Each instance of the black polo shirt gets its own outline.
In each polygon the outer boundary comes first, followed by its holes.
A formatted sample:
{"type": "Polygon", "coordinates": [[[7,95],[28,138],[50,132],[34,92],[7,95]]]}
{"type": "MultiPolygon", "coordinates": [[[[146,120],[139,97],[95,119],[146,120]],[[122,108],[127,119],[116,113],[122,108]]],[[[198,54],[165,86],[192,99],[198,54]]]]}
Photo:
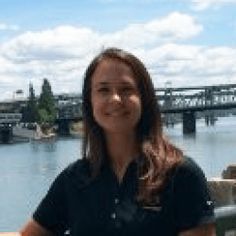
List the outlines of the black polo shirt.
{"type": "Polygon", "coordinates": [[[128,168],[121,184],[119,184],[115,175],[108,165],[103,168],[99,176],[91,181],[88,162],[85,160],[79,160],[69,166],[56,178],[45,197],[42,201],[33,215],[33,219],[56,235],[70,235],[75,236],[96,235],[142,236],[150,234],[164,236],[173,236],[184,230],[195,227],[202,224],[214,222],[213,205],[208,192],[205,176],[202,171],[194,161],[189,158],[185,158],[183,163],[176,169],[161,194],[156,197],[160,200],[155,206],[144,206],[137,203],[136,199],[138,182],[137,169],[137,161],[132,162],[128,168]]]}

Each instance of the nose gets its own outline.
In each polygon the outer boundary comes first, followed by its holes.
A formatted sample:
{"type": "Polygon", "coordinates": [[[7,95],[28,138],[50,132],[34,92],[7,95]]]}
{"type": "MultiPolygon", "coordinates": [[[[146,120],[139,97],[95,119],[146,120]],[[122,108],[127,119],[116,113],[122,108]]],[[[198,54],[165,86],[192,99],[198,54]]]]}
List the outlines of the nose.
{"type": "Polygon", "coordinates": [[[122,99],[121,95],[117,92],[116,91],[112,93],[111,97],[111,101],[114,102],[121,102],[122,100],[122,99]]]}

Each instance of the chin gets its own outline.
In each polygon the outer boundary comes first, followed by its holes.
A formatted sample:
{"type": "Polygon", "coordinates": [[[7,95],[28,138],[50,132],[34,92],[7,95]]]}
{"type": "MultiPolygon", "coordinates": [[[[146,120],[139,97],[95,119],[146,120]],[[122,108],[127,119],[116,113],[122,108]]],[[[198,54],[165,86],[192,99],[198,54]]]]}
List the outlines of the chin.
{"type": "Polygon", "coordinates": [[[103,129],[104,131],[108,133],[112,133],[123,134],[133,133],[135,129],[133,126],[129,126],[117,125],[118,126],[113,127],[115,126],[111,127],[113,126],[107,127],[109,126],[103,127],[103,129]]]}

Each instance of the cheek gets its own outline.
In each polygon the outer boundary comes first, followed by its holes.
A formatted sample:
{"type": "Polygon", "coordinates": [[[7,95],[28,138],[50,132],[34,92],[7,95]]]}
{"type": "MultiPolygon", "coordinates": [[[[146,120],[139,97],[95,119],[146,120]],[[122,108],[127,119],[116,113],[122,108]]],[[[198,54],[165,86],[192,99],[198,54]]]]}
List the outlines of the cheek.
{"type": "Polygon", "coordinates": [[[92,99],[92,113],[95,120],[98,121],[99,118],[102,111],[102,106],[101,102],[99,102],[95,100],[93,101],[92,99]]]}
{"type": "Polygon", "coordinates": [[[142,103],[140,97],[135,97],[132,99],[132,103],[135,108],[137,111],[137,112],[141,113],[142,111],[142,103]]]}

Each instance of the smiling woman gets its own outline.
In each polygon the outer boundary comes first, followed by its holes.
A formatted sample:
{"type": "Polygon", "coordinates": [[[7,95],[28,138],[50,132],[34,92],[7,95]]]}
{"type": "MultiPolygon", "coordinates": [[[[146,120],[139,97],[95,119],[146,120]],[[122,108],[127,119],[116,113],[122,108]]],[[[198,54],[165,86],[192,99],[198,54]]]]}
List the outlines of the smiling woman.
{"type": "MultiPolygon", "coordinates": [[[[135,135],[135,128],[141,116],[141,100],[139,91],[135,81],[133,73],[131,69],[125,64],[118,60],[106,60],[101,63],[94,73],[92,81],[91,90],[91,101],[93,109],[93,114],[96,121],[106,132],[106,136],[111,132],[115,132],[122,133],[127,132],[127,136],[128,134],[135,135]]],[[[109,140],[109,137],[106,138],[109,140]]]]}
{"type": "Polygon", "coordinates": [[[150,76],[143,63],[135,56],[125,51],[115,48],[108,48],[95,57],[86,70],[84,78],[83,95],[83,118],[85,132],[83,142],[82,158],[69,166],[56,178],[49,190],[33,214],[32,218],[21,231],[22,236],[79,235],[83,236],[92,235],[134,235],[138,236],[151,235],[180,236],[215,236],[213,205],[208,190],[204,174],[197,164],[189,157],[184,156],[183,152],[168,141],[163,135],[160,110],[150,76]]]}

